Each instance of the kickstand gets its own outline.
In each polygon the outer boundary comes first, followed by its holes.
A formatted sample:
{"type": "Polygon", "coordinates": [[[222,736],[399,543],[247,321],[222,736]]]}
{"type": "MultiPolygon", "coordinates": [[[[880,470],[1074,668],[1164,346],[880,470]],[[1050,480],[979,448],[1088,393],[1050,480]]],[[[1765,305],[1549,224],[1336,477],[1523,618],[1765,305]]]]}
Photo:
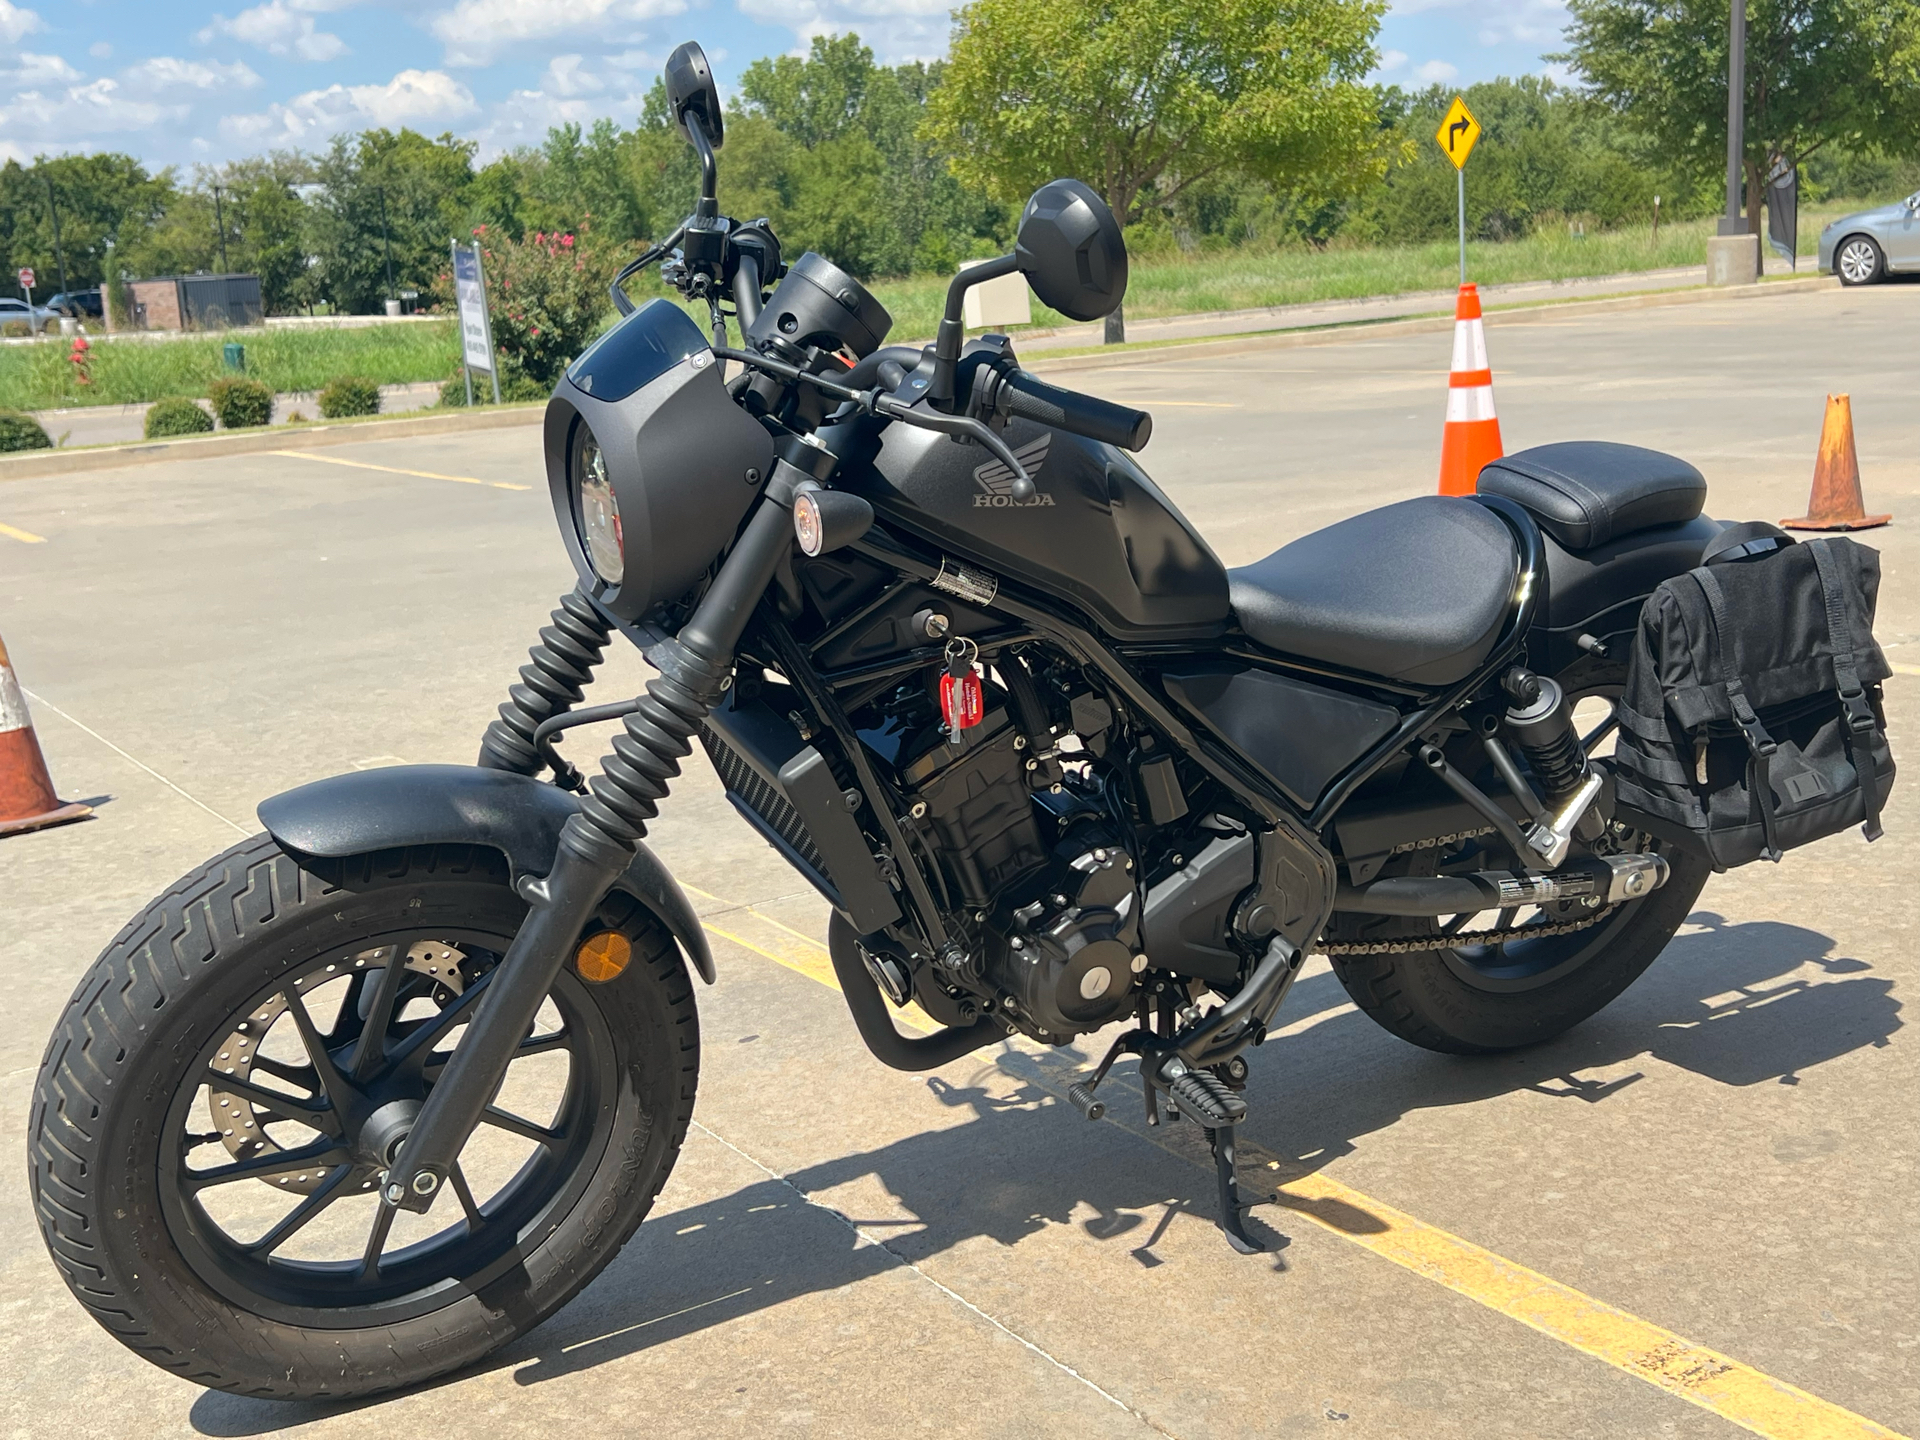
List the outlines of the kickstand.
{"type": "Polygon", "coordinates": [[[1263,1253],[1267,1247],[1255,1239],[1246,1228],[1246,1211],[1251,1207],[1242,1204],[1237,1187],[1236,1170],[1235,1126],[1224,1126],[1205,1131],[1215,1158],[1220,1228],[1233,1248],[1241,1254],[1263,1253]]]}

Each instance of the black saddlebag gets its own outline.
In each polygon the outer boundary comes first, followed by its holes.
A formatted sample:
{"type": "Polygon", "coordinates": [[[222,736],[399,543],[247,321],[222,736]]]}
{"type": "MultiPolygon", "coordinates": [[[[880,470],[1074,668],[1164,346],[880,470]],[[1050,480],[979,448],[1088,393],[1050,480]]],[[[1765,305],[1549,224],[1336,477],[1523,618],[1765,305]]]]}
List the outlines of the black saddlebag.
{"type": "Polygon", "coordinates": [[[1618,805],[1645,818],[1645,828],[1694,849],[1722,871],[1861,824],[1868,841],[1881,835],[1880,814],[1894,777],[1879,684],[1891,671],[1871,632],[1881,570],[1878,552],[1841,537],[1795,542],[1770,525],[1732,525],[1708,546],[1704,564],[1660,584],[1643,607],[1622,700],[1615,763],[1618,805]]]}

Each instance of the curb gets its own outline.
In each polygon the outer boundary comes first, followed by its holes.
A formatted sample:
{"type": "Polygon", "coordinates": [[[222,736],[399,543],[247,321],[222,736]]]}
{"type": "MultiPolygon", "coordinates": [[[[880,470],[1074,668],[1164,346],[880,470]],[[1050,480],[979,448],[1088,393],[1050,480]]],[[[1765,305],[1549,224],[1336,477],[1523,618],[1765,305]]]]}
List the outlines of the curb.
{"type": "MultiPolygon", "coordinates": [[[[1311,327],[1231,336],[1147,343],[1110,354],[1086,354],[1050,359],[1042,352],[1022,364],[1035,373],[1099,370],[1153,363],[1168,359],[1215,357],[1257,351],[1341,343],[1362,336],[1450,332],[1455,320],[1451,309],[1431,316],[1337,322],[1311,327]]],[[[1489,320],[1497,315],[1503,325],[1523,324],[1561,316],[1569,311],[1600,313],[1719,301],[1751,300],[1770,295],[1839,288],[1838,281],[1825,275],[1719,288],[1704,287],[1592,298],[1548,299],[1502,307],[1490,305],[1484,308],[1489,320]]]]}
{"type": "Polygon", "coordinates": [[[545,416],[543,402],[408,417],[402,416],[275,427],[161,441],[133,442],[112,446],[31,452],[0,458],[0,483],[33,477],[121,468],[143,464],[383,440],[481,431],[537,424],[545,416]]]}
{"type": "MultiPolygon", "coordinates": [[[[540,423],[545,404],[522,404],[422,416],[329,423],[85,449],[35,452],[0,458],[0,481],[119,468],[149,463],[505,428],[540,423]]],[[[1038,354],[1026,368],[1037,373],[1089,371],[1150,364],[1169,359],[1197,358],[1340,343],[1362,336],[1450,332],[1454,322],[1450,311],[1425,317],[1343,322],[1308,328],[1183,341],[1151,342],[1116,353],[1051,358],[1038,354]]],[[[1770,295],[1840,288],[1833,277],[1817,276],[1714,289],[1706,287],[1584,299],[1546,300],[1486,309],[1507,325],[1531,323],[1570,312],[1601,313],[1700,303],[1753,300],[1770,295]]]]}

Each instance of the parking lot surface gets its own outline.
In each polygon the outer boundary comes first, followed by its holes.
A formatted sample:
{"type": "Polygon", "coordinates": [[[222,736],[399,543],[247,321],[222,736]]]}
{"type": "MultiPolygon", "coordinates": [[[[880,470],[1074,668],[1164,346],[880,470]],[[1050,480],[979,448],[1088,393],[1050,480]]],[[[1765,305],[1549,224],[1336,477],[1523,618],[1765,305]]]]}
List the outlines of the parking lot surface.
{"type": "MultiPolygon", "coordinates": [[[[1241,1258],[1220,1239],[1198,1136],[1141,1129],[1128,1104],[1091,1126],[1061,1096],[1098,1052],[984,1051],[929,1077],[891,1073],[865,1054],[824,967],[825,907],[729,809],[705,764],[693,762],[651,836],[713,931],[720,983],[698,994],[705,1061],[695,1127],[653,1218],[579,1301],[477,1370],[380,1403],[293,1407],[202,1391],[123,1351],[72,1302],[43,1251],[22,1184],[24,1121],[44,1038],[79,976],[126,919],[178,874],[255,830],[254,805],[281,789],[357,766],[466,760],[556,597],[570,585],[530,427],[465,438],[370,441],[297,456],[245,456],[0,484],[0,624],[63,796],[97,804],[94,821],[0,842],[0,1141],[10,1153],[0,1215],[0,1431],[21,1436],[557,1434],[1068,1436],[1838,1436],[1920,1432],[1916,1050],[1902,1019],[1920,917],[1920,828],[1910,780],[1896,789],[1879,845],[1851,833],[1714,880],[1665,956],[1609,1010],[1547,1046],[1497,1058],[1447,1058],[1404,1045],[1354,1010],[1323,961],[1313,961],[1253,1062],[1245,1180],[1280,1197],[1255,1212],[1279,1248],[1241,1258]]],[[[1506,447],[1604,437],[1673,450],[1705,471],[1716,516],[1773,519],[1803,512],[1826,392],[1851,392],[1870,510],[1889,510],[1878,633],[1900,671],[1887,685],[1895,755],[1906,756],[1920,687],[1920,408],[1914,404],[1920,286],[1808,293],[1487,326],[1506,447]]],[[[1056,379],[1156,411],[1148,468],[1232,565],[1350,513],[1434,488],[1448,337],[1358,333],[1329,345],[1181,359],[1056,379]]],[[[613,654],[590,700],[631,694],[649,674],[636,654],[613,654]]],[[[599,755],[600,733],[566,741],[576,760],[599,755]]]]}

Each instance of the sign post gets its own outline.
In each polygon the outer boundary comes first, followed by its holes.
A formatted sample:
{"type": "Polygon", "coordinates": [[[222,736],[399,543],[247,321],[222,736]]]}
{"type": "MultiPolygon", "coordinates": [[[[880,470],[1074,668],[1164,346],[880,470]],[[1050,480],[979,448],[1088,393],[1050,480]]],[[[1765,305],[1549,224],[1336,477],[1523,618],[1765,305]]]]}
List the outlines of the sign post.
{"type": "Polygon", "coordinates": [[[464,246],[454,240],[451,250],[456,301],[460,322],[467,405],[473,404],[472,370],[485,370],[490,377],[494,404],[500,404],[501,396],[496,357],[493,348],[479,246],[464,246]]]}
{"type": "Polygon", "coordinates": [[[1434,137],[1457,171],[1460,272],[1460,284],[1466,283],[1464,167],[1483,129],[1466,105],[1462,96],[1455,95],[1434,137]]]}
{"type": "Polygon", "coordinates": [[[17,273],[17,279],[24,292],[29,311],[29,329],[32,330],[32,291],[36,278],[34,270],[30,267],[21,267],[17,273]]]}

